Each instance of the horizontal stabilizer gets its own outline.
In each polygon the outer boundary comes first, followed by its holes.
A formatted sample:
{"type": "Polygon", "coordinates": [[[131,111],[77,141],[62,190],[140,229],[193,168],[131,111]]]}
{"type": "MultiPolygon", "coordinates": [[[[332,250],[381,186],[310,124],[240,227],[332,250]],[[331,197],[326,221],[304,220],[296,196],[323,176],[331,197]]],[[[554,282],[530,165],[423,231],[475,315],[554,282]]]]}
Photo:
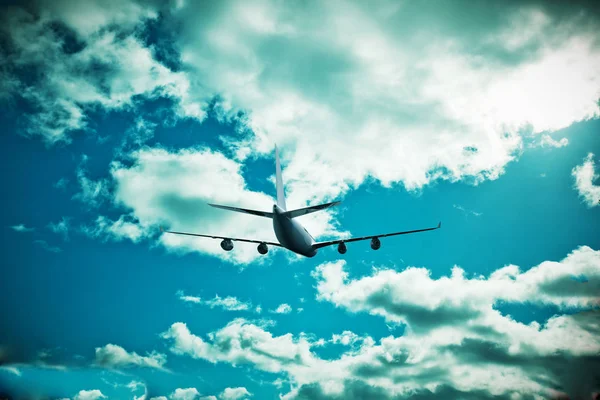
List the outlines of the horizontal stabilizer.
{"type": "Polygon", "coordinates": [[[283,215],[288,216],[286,217],[293,218],[297,217],[318,211],[323,210],[336,205],[340,203],[340,201],[334,201],[336,202],[327,203],[319,205],[302,208],[284,212],[283,215]]]}
{"type": "Polygon", "coordinates": [[[230,211],[233,211],[237,212],[250,214],[263,217],[272,218],[273,216],[272,212],[267,212],[248,209],[220,205],[212,204],[207,204],[210,206],[230,211]]]}

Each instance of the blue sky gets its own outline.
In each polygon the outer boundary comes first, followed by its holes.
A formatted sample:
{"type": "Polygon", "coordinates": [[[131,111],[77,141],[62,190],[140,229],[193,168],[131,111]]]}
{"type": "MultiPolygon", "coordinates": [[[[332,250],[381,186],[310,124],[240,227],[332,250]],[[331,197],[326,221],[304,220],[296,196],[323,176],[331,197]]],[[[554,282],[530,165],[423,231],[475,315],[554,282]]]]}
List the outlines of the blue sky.
{"type": "Polygon", "coordinates": [[[0,113],[3,198],[0,220],[3,234],[0,276],[0,398],[273,399],[538,398],[590,398],[600,390],[600,208],[600,69],[598,11],[587,3],[565,6],[541,2],[474,3],[448,2],[435,11],[423,4],[381,1],[370,8],[359,2],[286,3],[265,1],[209,3],[91,2],[13,3],[3,6],[0,34],[0,113]],[[270,220],[209,208],[207,202],[269,210],[274,200],[274,143],[280,148],[289,209],[340,199],[340,206],[299,219],[318,240],[367,235],[432,226],[442,221],[441,230],[385,239],[377,252],[366,242],[349,243],[345,256],[328,247],[309,260],[276,248],[261,257],[253,245],[237,244],[233,252],[222,252],[218,241],[163,235],[158,227],[274,241],[270,220]]]}

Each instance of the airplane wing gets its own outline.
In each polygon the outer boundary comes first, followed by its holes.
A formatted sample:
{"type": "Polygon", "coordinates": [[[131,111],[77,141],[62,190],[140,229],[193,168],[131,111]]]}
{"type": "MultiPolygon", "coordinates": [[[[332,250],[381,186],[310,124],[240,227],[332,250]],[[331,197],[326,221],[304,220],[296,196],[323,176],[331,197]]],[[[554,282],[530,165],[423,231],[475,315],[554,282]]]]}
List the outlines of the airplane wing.
{"type": "Polygon", "coordinates": [[[169,231],[165,230],[161,227],[161,231],[167,233],[183,235],[209,238],[216,239],[228,239],[234,241],[246,242],[251,243],[258,243],[256,244],[264,243],[268,245],[275,246],[284,247],[279,243],[264,241],[238,238],[210,235],[192,233],[184,232],[169,231]]]}
{"type": "Polygon", "coordinates": [[[332,240],[334,241],[318,242],[313,244],[313,248],[317,249],[328,246],[338,244],[343,242],[346,243],[375,238],[379,238],[392,236],[406,234],[421,232],[439,229],[441,226],[441,222],[435,227],[415,230],[398,232],[376,235],[366,236],[346,239],[332,240]]]}

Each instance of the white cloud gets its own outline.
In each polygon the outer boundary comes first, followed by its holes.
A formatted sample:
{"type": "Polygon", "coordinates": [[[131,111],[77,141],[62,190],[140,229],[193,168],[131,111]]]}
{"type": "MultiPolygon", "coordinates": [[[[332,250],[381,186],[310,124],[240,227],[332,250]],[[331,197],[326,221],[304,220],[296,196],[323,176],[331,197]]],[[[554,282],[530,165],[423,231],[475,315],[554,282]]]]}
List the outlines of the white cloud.
{"type": "Polygon", "coordinates": [[[561,138],[561,139],[557,141],[553,139],[550,135],[544,134],[541,139],[540,144],[542,147],[550,147],[559,148],[567,146],[569,142],[567,138],[561,138]]]}
{"type": "MultiPolygon", "coordinates": [[[[284,147],[283,158],[288,167],[284,174],[290,182],[290,206],[302,206],[306,200],[318,200],[335,197],[360,184],[369,174],[386,185],[401,181],[408,189],[417,189],[438,178],[475,181],[497,178],[522,147],[521,131],[526,128],[537,134],[564,128],[574,122],[598,116],[597,101],[600,90],[600,72],[592,66],[600,64],[600,51],[594,44],[594,30],[576,29],[579,21],[547,14],[541,8],[519,13],[501,12],[498,23],[464,44],[457,34],[443,35],[413,24],[402,11],[389,12],[383,4],[370,7],[343,1],[332,5],[326,3],[298,13],[287,3],[255,2],[218,7],[200,29],[193,14],[202,10],[182,10],[182,58],[193,84],[205,88],[208,80],[210,89],[224,97],[225,112],[232,114],[239,109],[248,110],[248,124],[256,135],[243,145],[237,144],[240,157],[272,151],[274,141],[284,147]],[[468,49],[493,46],[489,53],[471,54],[468,49]],[[394,27],[408,25],[410,36],[394,27]],[[503,52],[507,54],[506,61],[496,56],[503,52]],[[563,24],[558,30],[556,18],[563,24]]],[[[422,14],[424,19],[437,17],[422,14]]]]}
{"type": "Polygon", "coordinates": [[[212,299],[210,300],[206,300],[206,304],[212,308],[216,307],[220,307],[226,310],[235,311],[244,310],[248,310],[251,306],[247,303],[240,302],[236,297],[229,296],[222,298],[217,295],[212,299]]]}
{"type": "Polygon", "coordinates": [[[11,226],[11,230],[12,229],[17,232],[22,233],[31,232],[35,230],[34,228],[29,228],[27,227],[23,224],[19,224],[17,225],[11,226]]]}
{"type": "Polygon", "coordinates": [[[575,180],[575,187],[578,192],[580,197],[582,197],[588,207],[594,207],[600,205],[600,186],[594,184],[594,181],[598,180],[600,177],[595,171],[594,154],[590,152],[585,159],[583,164],[575,167],[572,171],[572,175],[575,180]]]}
{"type": "Polygon", "coordinates": [[[145,384],[141,382],[133,380],[127,384],[126,387],[127,387],[133,391],[135,391],[139,388],[145,388],[145,384]]]}
{"type": "MultiPolygon", "coordinates": [[[[164,96],[176,99],[176,113],[181,116],[191,116],[202,120],[204,113],[199,104],[189,101],[189,84],[183,73],[173,72],[153,58],[151,50],[136,38],[133,28],[157,17],[157,12],[149,6],[142,6],[132,1],[106,3],[93,0],[75,4],[67,2],[35,4],[40,8],[32,10],[39,18],[20,8],[12,8],[3,14],[2,25],[13,50],[6,55],[8,65],[15,69],[24,67],[43,68],[45,73],[32,83],[22,80],[4,89],[19,89],[19,94],[40,109],[28,118],[27,134],[40,135],[49,143],[69,140],[68,133],[82,129],[89,129],[87,111],[99,106],[109,110],[120,109],[132,106],[134,96],[140,95],[149,97],[164,96]],[[75,31],[75,40],[81,44],[79,51],[66,51],[62,37],[51,27],[53,23],[62,23],[75,31]]],[[[10,79],[17,79],[15,75],[10,75],[10,79]]]]}
{"type": "Polygon", "coordinates": [[[388,336],[378,341],[347,331],[332,336],[331,340],[311,339],[306,334],[273,336],[266,328],[241,319],[234,320],[205,339],[191,333],[184,323],[175,323],[161,336],[171,342],[171,352],[215,363],[224,362],[237,366],[250,365],[261,370],[287,376],[292,388],[283,398],[290,399],[328,398],[335,399],[381,398],[392,399],[433,396],[479,398],[532,396],[542,398],[556,395],[560,392],[589,394],[594,388],[593,370],[598,366],[594,358],[600,350],[600,313],[594,310],[568,315],[555,315],[544,323],[521,323],[493,309],[498,301],[525,303],[552,304],[573,310],[597,307],[600,303],[600,252],[581,246],[559,262],[546,261],[524,272],[515,266],[506,266],[485,277],[467,279],[457,266],[451,276],[432,279],[425,269],[409,268],[403,271],[375,270],[373,275],[349,281],[343,262],[327,263],[317,268],[319,298],[351,311],[363,311],[382,316],[393,322],[402,321],[408,325],[401,337],[388,336]],[[323,360],[311,350],[328,344],[341,344],[349,348],[337,358],[323,360]],[[580,276],[585,276],[587,283],[577,282],[580,276]],[[564,368],[565,363],[573,363],[569,369],[564,368]]]}
{"type": "Polygon", "coordinates": [[[275,310],[271,310],[270,312],[278,314],[288,314],[292,312],[292,308],[289,304],[283,303],[284,304],[280,304],[275,310]]]}
{"type": "Polygon", "coordinates": [[[228,386],[219,396],[219,400],[238,400],[247,398],[251,397],[251,393],[244,387],[229,388],[228,386]]]}
{"type": "Polygon", "coordinates": [[[386,269],[377,271],[371,276],[353,280],[348,280],[348,274],[344,269],[345,261],[323,264],[317,267],[313,275],[317,280],[318,299],[328,301],[354,312],[364,311],[382,316],[388,321],[407,323],[411,329],[427,330],[434,326],[440,327],[477,321],[493,312],[493,305],[501,301],[523,303],[552,304],[563,308],[574,307],[594,307],[600,305],[600,297],[597,290],[600,285],[600,252],[584,246],[575,250],[560,262],[546,261],[524,272],[514,265],[509,265],[497,270],[487,278],[465,278],[463,269],[454,266],[451,276],[432,279],[428,269],[411,267],[399,272],[386,269]],[[581,282],[574,278],[585,276],[588,282],[581,282]]]}
{"type": "MultiPolygon", "coordinates": [[[[241,174],[241,165],[217,152],[206,149],[182,150],[174,153],[158,148],[137,151],[130,156],[134,165],[128,166],[118,163],[113,164],[111,171],[115,184],[114,198],[116,203],[132,209],[132,214],[139,222],[140,228],[147,232],[156,231],[159,225],[179,231],[276,241],[270,219],[210,208],[207,203],[226,204],[260,210],[270,210],[274,201],[273,197],[263,193],[248,190],[241,174]]],[[[217,240],[176,235],[164,233],[159,242],[169,249],[181,251],[197,251],[220,257],[239,264],[261,259],[254,244],[236,243],[233,252],[223,252],[217,240]]],[[[304,220],[305,225],[315,236],[335,233],[332,223],[332,216],[326,212],[321,212],[313,218],[304,220]]]]}
{"type": "Polygon", "coordinates": [[[208,306],[212,308],[218,307],[230,311],[243,311],[248,310],[252,307],[251,303],[242,302],[233,296],[228,296],[223,298],[217,295],[213,299],[205,300],[199,297],[193,296],[189,296],[185,295],[182,291],[178,291],[177,294],[182,301],[186,302],[190,302],[198,304],[203,304],[208,306]]]}
{"type": "Polygon", "coordinates": [[[146,356],[141,356],[134,352],[130,353],[120,346],[112,344],[108,344],[103,347],[99,347],[95,349],[95,360],[96,364],[110,368],[134,367],[135,366],[162,369],[167,360],[166,355],[155,352],[150,353],[146,356]]]}
{"type": "Polygon", "coordinates": [[[83,226],[81,229],[83,233],[92,238],[100,238],[104,240],[121,241],[125,239],[128,239],[135,243],[137,243],[145,237],[147,233],[142,230],[138,224],[130,221],[132,218],[129,216],[121,215],[117,221],[113,221],[103,216],[97,216],[94,226],[83,226]]]}
{"type": "Polygon", "coordinates": [[[106,396],[102,394],[103,393],[99,390],[95,389],[96,390],[81,390],[76,396],[75,394],[74,400],[98,400],[96,399],[106,398],[106,396]]]}
{"type": "Polygon", "coordinates": [[[62,236],[64,240],[68,240],[69,238],[70,223],[69,221],[70,219],[66,217],[63,217],[60,222],[55,223],[51,223],[47,226],[51,231],[62,236]]]}
{"type": "MultiPolygon", "coordinates": [[[[46,77],[34,87],[22,89],[23,96],[43,106],[41,112],[31,117],[31,132],[44,135],[49,141],[63,140],[67,131],[86,128],[86,112],[92,105],[116,110],[131,106],[133,95],[166,96],[176,99],[176,114],[204,119],[203,107],[217,94],[223,99],[218,117],[233,120],[238,110],[246,111],[245,124],[254,131],[252,137],[229,142],[241,158],[272,151],[275,141],[284,148],[290,207],[341,195],[371,176],[386,186],[399,181],[409,189],[418,189],[436,179],[479,181],[497,178],[522,149],[522,130],[538,134],[563,128],[577,121],[597,117],[600,74],[594,66],[600,63],[600,50],[594,45],[597,23],[581,24],[581,18],[536,6],[510,7],[491,11],[491,23],[480,22],[472,35],[448,30],[447,13],[432,14],[415,8],[418,17],[409,18],[401,6],[383,2],[369,7],[346,1],[299,10],[295,4],[266,1],[224,3],[206,12],[204,3],[184,2],[163,11],[181,27],[173,45],[181,54],[182,68],[175,73],[154,59],[151,51],[130,33],[146,21],[158,18],[157,10],[130,2],[99,7],[97,1],[85,6],[45,5],[38,21],[24,11],[7,13],[4,26],[17,51],[6,56],[10,66],[46,65],[46,77]],[[61,21],[75,31],[85,47],[80,51],[65,55],[58,36],[47,28],[48,21],[61,21]],[[110,72],[93,78],[83,73],[92,62],[98,62],[110,72]],[[433,31],[413,21],[423,21],[441,28],[433,31]],[[97,16],[89,10],[103,9],[97,16]]],[[[541,137],[544,145],[563,146],[565,142],[541,137]]],[[[134,128],[148,131],[139,116],[134,128]]],[[[199,248],[189,243],[183,247],[199,248]]]]}
{"type": "Polygon", "coordinates": [[[187,389],[178,388],[171,394],[169,398],[172,400],[196,400],[200,395],[200,394],[196,388],[185,388],[187,389]]]}

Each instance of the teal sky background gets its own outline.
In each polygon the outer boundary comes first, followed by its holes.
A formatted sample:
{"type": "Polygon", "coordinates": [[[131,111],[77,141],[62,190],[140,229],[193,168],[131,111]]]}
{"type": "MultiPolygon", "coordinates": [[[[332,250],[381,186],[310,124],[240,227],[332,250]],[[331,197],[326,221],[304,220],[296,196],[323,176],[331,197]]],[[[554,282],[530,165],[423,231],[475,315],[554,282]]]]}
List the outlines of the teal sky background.
{"type": "MultiPolygon", "coordinates": [[[[3,75],[0,150],[3,166],[0,175],[4,187],[0,223],[3,233],[0,278],[0,398],[100,398],[80,391],[98,390],[107,398],[199,398],[212,395],[227,400],[226,388],[245,388],[254,399],[289,398],[317,399],[358,398],[411,398],[407,393],[376,384],[359,374],[341,383],[347,395],[328,395],[319,382],[303,382],[298,372],[269,371],[252,362],[212,362],[173,352],[173,343],[162,336],[175,322],[184,322],[192,333],[205,340],[237,318],[244,318],[275,337],[307,335],[311,342],[347,331],[379,341],[410,334],[410,323],[393,323],[370,309],[353,312],[350,306],[320,298],[318,266],[345,260],[350,280],[360,280],[375,275],[374,269],[400,272],[409,267],[427,268],[433,281],[449,276],[454,265],[463,268],[467,279],[486,277],[509,264],[519,266],[522,273],[546,261],[560,262],[581,245],[600,251],[600,207],[586,204],[576,187],[573,172],[592,152],[598,174],[600,149],[598,107],[592,115],[576,115],[566,126],[534,133],[510,132],[522,141],[498,178],[475,184],[467,172],[454,181],[435,178],[418,188],[411,188],[411,177],[401,172],[391,185],[381,185],[380,168],[369,164],[363,180],[346,191],[332,190],[333,196],[322,195],[326,177],[305,175],[315,161],[304,156],[313,150],[323,174],[352,181],[330,165],[340,158],[351,159],[349,151],[360,138],[333,131],[321,149],[312,134],[292,136],[293,119],[285,137],[268,131],[273,127],[261,113],[264,103],[252,108],[252,102],[237,92],[229,98],[239,110],[223,111],[219,96],[233,90],[221,75],[209,83],[201,73],[190,81],[223,86],[201,106],[208,112],[204,119],[178,115],[186,100],[149,91],[132,95],[132,104],[123,109],[73,100],[84,111],[86,124],[70,130],[61,125],[58,141],[32,131],[48,124],[62,125],[60,103],[11,90],[9,83],[38,90],[42,97],[57,89],[35,71],[61,59],[18,63],[14,35],[30,23],[22,21],[2,30],[3,75]],[[192,245],[170,245],[161,240],[157,223],[145,224],[141,209],[114,202],[118,185],[125,185],[110,173],[117,160],[127,171],[136,165],[135,152],[162,148],[172,155],[183,149],[208,149],[239,165],[246,191],[275,197],[273,152],[265,150],[277,142],[284,155],[283,176],[295,201],[308,192],[297,184],[304,178],[313,185],[310,204],[334,198],[342,200],[325,225],[360,236],[443,224],[438,231],[383,239],[380,251],[371,250],[367,241],[349,244],[347,254],[339,255],[334,247],[321,249],[315,258],[294,259],[283,250],[271,250],[265,258],[237,261],[192,245]],[[167,357],[161,368],[142,366],[131,360],[100,362],[95,350],[112,343],[145,358],[154,352],[167,357]],[[124,215],[145,233],[140,240],[113,233],[98,224],[98,215],[115,221],[124,215]],[[234,311],[180,300],[180,292],[206,300],[231,296],[252,307],[234,311]],[[557,142],[566,137],[566,146],[543,146],[539,139],[546,134],[557,142]],[[96,195],[85,196],[85,181],[99,184],[96,195]],[[176,397],[176,389],[196,388],[199,395],[176,397]],[[251,155],[244,159],[233,142],[250,149],[251,155]],[[271,313],[283,303],[291,306],[291,313],[271,313]],[[52,123],[35,120],[35,115],[58,116],[52,123]],[[350,381],[366,384],[352,393],[350,381]],[[146,133],[137,124],[140,119],[151,127],[146,133]],[[50,229],[62,220],[67,221],[63,230],[50,229]]],[[[143,48],[153,46],[153,61],[172,72],[195,73],[182,59],[186,44],[202,41],[192,36],[189,19],[164,6],[158,19],[145,24],[136,20],[100,28],[93,34],[69,25],[67,15],[89,18],[66,3],[53,8],[43,2],[6,5],[7,17],[21,8],[35,14],[49,9],[59,27],[88,45],[111,29],[127,37],[129,23],[145,25],[143,48]]],[[[504,316],[525,325],[535,321],[544,326],[552,317],[577,315],[587,310],[598,321],[598,295],[567,285],[562,297],[584,299],[571,308],[549,300],[495,301],[493,308],[504,316]]],[[[555,359],[536,358],[535,367],[560,381],[515,390],[523,399],[550,387],[558,393],[582,389],[587,398],[600,389],[600,377],[590,371],[600,364],[598,329],[588,328],[588,353],[565,349],[560,354],[592,367],[582,381],[570,386],[569,378],[553,372],[555,359]]],[[[441,21],[431,35],[452,31],[463,46],[476,39],[488,21],[496,21],[496,12],[477,8],[482,26],[466,26],[450,16],[424,9],[417,12],[423,18],[434,13],[441,21]]],[[[495,397],[492,389],[454,385],[451,379],[428,395],[448,394],[449,398],[495,397]]],[[[104,71],[101,64],[95,74],[81,70],[82,81],[93,82],[112,100],[117,90],[109,84],[124,70],[104,71]]],[[[315,358],[330,361],[353,354],[346,345],[330,343],[309,348],[315,358]]],[[[356,143],[356,151],[367,152],[394,171],[393,164],[416,163],[409,153],[392,158],[379,147],[369,150],[356,143]]],[[[587,276],[572,275],[572,282],[599,288],[600,271],[597,256],[587,264],[587,276]]],[[[262,47],[256,44],[254,56],[272,68],[279,67],[276,80],[295,76],[286,62],[276,65],[260,52],[272,48],[267,40],[262,47]]],[[[394,122],[409,130],[420,124],[428,102],[398,108],[398,115],[415,111],[414,122],[394,122]]],[[[334,115],[335,90],[328,65],[320,90],[329,90],[332,97],[323,96],[322,106],[334,115]]],[[[544,3],[531,3],[566,25],[575,8],[544,7],[544,3]]],[[[402,146],[404,137],[368,130],[375,140],[402,146]]],[[[534,40],[501,61],[536,53],[530,47],[545,47],[534,40]]],[[[236,67],[236,60],[225,57],[209,65],[216,70],[236,67]]],[[[348,55],[316,54],[315,67],[348,55]]],[[[418,28],[382,26],[391,38],[418,28]]],[[[431,157],[441,138],[426,141],[423,158],[431,157]]],[[[363,110],[383,116],[378,99],[371,99],[363,110]]],[[[595,9],[582,3],[588,25],[596,23],[595,9]]],[[[199,20],[214,18],[214,26],[228,25],[206,9],[199,20]]],[[[261,89],[267,94],[279,85],[266,78],[261,89]]],[[[444,121],[433,109],[431,123],[435,131],[444,121]]],[[[510,360],[510,365],[527,370],[527,361],[510,360]]],[[[196,239],[205,245],[219,249],[219,241],[196,239]]],[[[237,206],[252,208],[257,204],[254,198],[246,205],[242,197],[237,206]]],[[[280,22],[294,24],[303,21],[286,15],[280,22]]],[[[454,13],[466,7],[458,2],[449,2],[454,13]]],[[[195,232],[220,234],[198,224],[195,232]]],[[[476,54],[486,61],[492,58],[484,48],[476,54]]],[[[161,9],[157,4],[147,3],[143,10],[161,9]]],[[[483,154],[491,160],[500,146],[483,154]]],[[[407,54],[417,50],[415,35],[407,54]]],[[[49,42],[61,36],[41,33],[49,42]]],[[[511,390],[496,392],[495,396],[510,396],[511,390]]],[[[490,355],[485,364],[501,364],[490,355]]],[[[156,218],[178,221],[167,213],[156,218]]],[[[238,235],[245,237],[249,228],[245,224],[238,235]]],[[[600,51],[592,46],[591,61],[600,51]]],[[[311,81],[316,70],[302,78],[311,81]]],[[[211,184],[198,179],[199,188],[211,184]]],[[[311,51],[299,48],[298,57],[311,51]]],[[[567,95],[578,97],[577,87],[567,95]]],[[[140,190],[135,196],[153,196],[140,190]]],[[[329,237],[320,231],[318,241],[329,237]]],[[[477,144],[486,152],[486,141],[477,144]]],[[[246,338],[255,344],[263,339],[246,338]]]]}

